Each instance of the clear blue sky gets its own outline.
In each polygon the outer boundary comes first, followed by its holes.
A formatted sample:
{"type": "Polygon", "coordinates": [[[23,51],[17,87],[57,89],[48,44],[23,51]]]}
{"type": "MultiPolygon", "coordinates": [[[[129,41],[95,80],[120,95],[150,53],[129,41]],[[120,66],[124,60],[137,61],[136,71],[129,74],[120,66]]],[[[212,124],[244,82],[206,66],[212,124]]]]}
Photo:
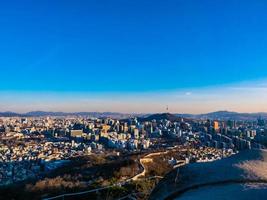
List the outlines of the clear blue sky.
{"type": "Polygon", "coordinates": [[[232,0],[226,1],[185,0],[161,1],[153,0],[127,1],[123,0],[105,1],[74,1],[70,0],[54,1],[25,1],[7,1],[1,2],[0,11],[0,24],[1,28],[0,37],[0,65],[3,72],[0,81],[0,90],[41,90],[56,91],[60,90],[99,91],[145,91],[205,86],[235,82],[252,79],[267,77],[267,1],[232,0]]]}
{"type": "Polygon", "coordinates": [[[25,91],[38,92],[119,92],[124,93],[183,90],[237,83],[244,81],[251,81],[267,78],[267,2],[263,0],[205,0],[160,0],[109,0],[105,1],[97,0],[81,0],[14,1],[1,1],[0,12],[0,67],[1,71],[0,86],[0,91],[6,91],[21,92],[25,91]]]}

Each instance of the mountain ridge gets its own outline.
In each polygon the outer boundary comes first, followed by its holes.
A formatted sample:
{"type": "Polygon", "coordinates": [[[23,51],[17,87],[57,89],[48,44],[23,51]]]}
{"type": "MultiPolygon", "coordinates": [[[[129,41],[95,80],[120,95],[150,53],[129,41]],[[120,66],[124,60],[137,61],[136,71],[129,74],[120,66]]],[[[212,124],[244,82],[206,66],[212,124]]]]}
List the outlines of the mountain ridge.
{"type": "Polygon", "coordinates": [[[167,119],[171,121],[181,118],[203,119],[232,120],[257,120],[258,118],[267,119],[267,112],[244,113],[242,113],[231,111],[222,110],[218,111],[200,114],[174,113],[165,113],[143,114],[126,113],[114,112],[64,112],[42,111],[32,111],[24,113],[18,113],[10,111],[0,112],[0,117],[33,117],[56,116],[81,116],[104,117],[114,117],[118,118],[133,117],[131,116],[138,117],[142,117],[143,119],[152,120],[152,118],[159,119],[167,119]]]}

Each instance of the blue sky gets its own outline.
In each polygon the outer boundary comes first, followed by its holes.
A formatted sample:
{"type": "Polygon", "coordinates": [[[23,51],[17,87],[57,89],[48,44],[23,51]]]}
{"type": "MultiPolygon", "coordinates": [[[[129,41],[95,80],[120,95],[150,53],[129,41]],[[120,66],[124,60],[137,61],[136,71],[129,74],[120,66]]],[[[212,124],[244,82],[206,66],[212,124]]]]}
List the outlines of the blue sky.
{"type": "MultiPolygon", "coordinates": [[[[165,97],[171,93],[183,94],[192,101],[198,101],[198,105],[189,107],[188,112],[201,112],[223,108],[244,111],[239,107],[229,106],[229,98],[233,91],[225,94],[223,105],[219,106],[217,102],[212,102],[201,110],[197,106],[205,102],[201,97],[209,91],[227,91],[228,87],[243,84],[252,88],[258,87],[259,82],[265,82],[267,75],[267,2],[263,0],[250,1],[246,0],[220,0],[216,1],[204,0],[176,0],[171,1],[145,0],[127,1],[123,0],[103,1],[72,1],[68,0],[56,1],[29,1],[9,1],[1,2],[0,11],[0,67],[1,71],[0,86],[0,92],[2,99],[0,110],[13,110],[24,111],[26,106],[38,102],[38,106],[31,109],[72,110],[118,110],[124,112],[160,111],[159,106],[169,104],[169,99],[173,96],[165,97]],[[90,102],[91,107],[77,107],[76,103],[85,100],[90,102]],[[95,103],[102,101],[111,106],[102,108],[95,103]],[[66,103],[65,107],[49,106],[57,102],[66,103]],[[131,103],[131,97],[137,97],[141,99],[137,104],[131,103]],[[148,101],[155,106],[146,111],[148,101]],[[114,99],[118,99],[117,106],[113,106],[114,99]],[[199,96],[193,97],[193,92],[199,96]],[[50,98],[40,98],[45,96],[50,98]]],[[[187,112],[182,108],[183,102],[178,99],[173,104],[174,112],[187,112]]],[[[250,111],[261,111],[267,108],[254,107],[249,108],[245,102],[244,106],[250,111]]],[[[239,100],[233,99],[231,103],[235,103],[239,100]]],[[[262,95],[257,92],[256,97],[262,95]]]]}

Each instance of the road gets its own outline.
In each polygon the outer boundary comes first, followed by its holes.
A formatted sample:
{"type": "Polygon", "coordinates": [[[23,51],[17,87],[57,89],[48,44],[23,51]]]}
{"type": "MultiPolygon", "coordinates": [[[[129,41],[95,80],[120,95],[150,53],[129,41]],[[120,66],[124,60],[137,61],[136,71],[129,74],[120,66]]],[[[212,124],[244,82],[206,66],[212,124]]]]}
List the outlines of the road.
{"type": "MultiPolygon", "coordinates": [[[[150,157],[166,154],[175,148],[177,147],[174,147],[162,152],[159,152],[151,153],[139,159],[139,162],[142,168],[142,172],[141,172],[133,177],[124,181],[108,186],[103,187],[86,191],[73,193],[67,193],[52,197],[42,199],[44,200],[63,199],[66,197],[70,197],[75,196],[96,192],[107,189],[117,186],[122,186],[132,181],[134,181],[138,180],[142,177],[145,177],[147,170],[145,166],[145,163],[149,162],[153,162],[153,159],[150,157]]],[[[162,178],[164,177],[159,176],[151,176],[153,177],[143,178],[146,179],[162,178]]],[[[178,162],[184,162],[186,161],[182,160],[178,162]]]]}

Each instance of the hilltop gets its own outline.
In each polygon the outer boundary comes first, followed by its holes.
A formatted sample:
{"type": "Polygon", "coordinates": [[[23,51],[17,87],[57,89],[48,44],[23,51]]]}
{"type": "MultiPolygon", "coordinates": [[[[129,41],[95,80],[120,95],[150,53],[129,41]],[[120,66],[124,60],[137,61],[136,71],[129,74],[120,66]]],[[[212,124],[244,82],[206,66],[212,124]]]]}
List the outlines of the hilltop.
{"type": "Polygon", "coordinates": [[[181,119],[182,118],[174,114],[168,113],[156,113],[158,114],[153,114],[143,118],[140,118],[141,121],[147,121],[158,120],[156,121],[163,120],[168,120],[173,122],[176,121],[180,121],[181,119]]]}

